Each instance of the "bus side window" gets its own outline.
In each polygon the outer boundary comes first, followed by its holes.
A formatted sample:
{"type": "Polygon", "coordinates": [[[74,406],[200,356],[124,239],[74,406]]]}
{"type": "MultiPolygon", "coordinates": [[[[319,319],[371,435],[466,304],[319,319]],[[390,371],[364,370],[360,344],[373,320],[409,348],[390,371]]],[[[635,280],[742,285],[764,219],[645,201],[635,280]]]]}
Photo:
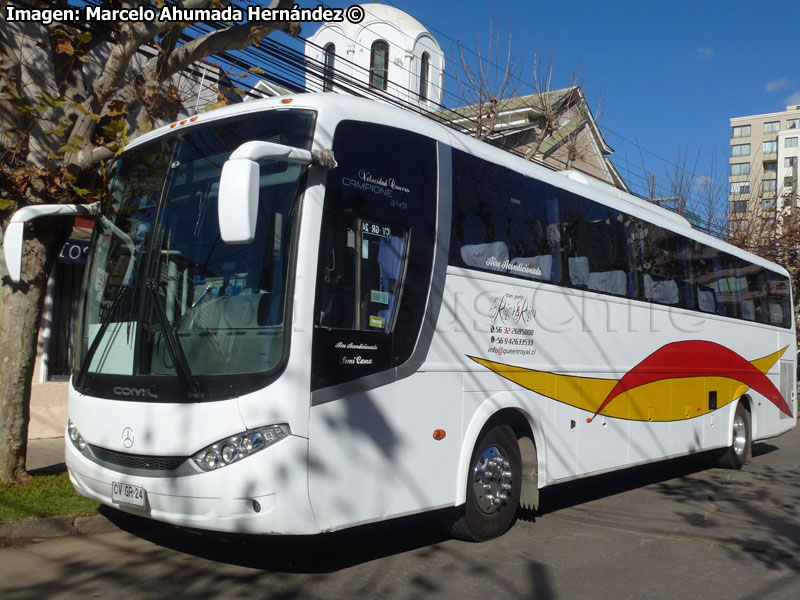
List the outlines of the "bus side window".
{"type": "Polygon", "coordinates": [[[656,303],[691,309],[698,309],[689,241],[676,233],[661,227],[650,225],[644,251],[645,261],[644,290],[646,299],[656,303]]]}
{"type": "Polygon", "coordinates": [[[527,280],[561,283],[562,278],[557,196],[553,187],[506,168],[456,150],[453,153],[453,211],[450,256],[450,265],[505,274],[527,280]]]}
{"type": "Polygon", "coordinates": [[[569,283],[572,287],[619,296],[635,296],[638,284],[635,278],[631,276],[634,271],[632,248],[628,242],[631,219],[620,212],[583,198],[570,194],[562,197],[561,210],[565,223],[565,234],[567,241],[569,283]]]}
{"type": "Polygon", "coordinates": [[[771,272],[767,272],[764,293],[766,299],[769,303],[769,324],[785,327],[790,327],[791,312],[790,308],[789,293],[790,286],[787,278],[781,275],[771,272]]]}

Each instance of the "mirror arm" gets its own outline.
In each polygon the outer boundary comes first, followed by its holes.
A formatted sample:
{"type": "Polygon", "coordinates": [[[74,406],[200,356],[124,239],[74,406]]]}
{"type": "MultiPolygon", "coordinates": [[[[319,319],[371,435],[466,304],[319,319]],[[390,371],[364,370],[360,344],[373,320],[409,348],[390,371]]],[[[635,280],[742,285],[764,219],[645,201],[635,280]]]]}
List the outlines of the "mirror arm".
{"type": "Polygon", "coordinates": [[[242,144],[233,151],[222,167],[218,198],[218,217],[220,229],[220,239],[227,244],[243,244],[253,242],[257,218],[260,170],[257,160],[267,159],[306,166],[310,165],[329,170],[335,168],[337,164],[331,150],[318,150],[312,151],[266,141],[250,141],[242,144]]]}
{"type": "Polygon", "coordinates": [[[230,156],[228,160],[236,160],[243,159],[255,161],[262,158],[269,158],[294,163],[308,165],[313,163],[312,152],[302,149],[269,142],[259,141],[251,141],[243,144],[236,149],[230,156]]]}
{"type": "Polygon", "coordinates": [[[12,217],[4,234],[3,243],[3,254],[10,279],[14,282],[19,282],[21,274],[21,266],[24,231],[24,224],[34,219],[46,216],[73,216],[82,215],[97,216],[100,211],[100,201],[88,204],[35,205],[24,207],[16,212],[12,217]]]}
{"type": "Polygon", "coordinates": [[[254,161],[263,158],[270,158],[298,164],[311,165],[328,170],[338,167],[332,150],[326,149],[309,151],[270,142],[252,141],[241,145],[231,154],[228,160],[246,159],[254,161]]]}

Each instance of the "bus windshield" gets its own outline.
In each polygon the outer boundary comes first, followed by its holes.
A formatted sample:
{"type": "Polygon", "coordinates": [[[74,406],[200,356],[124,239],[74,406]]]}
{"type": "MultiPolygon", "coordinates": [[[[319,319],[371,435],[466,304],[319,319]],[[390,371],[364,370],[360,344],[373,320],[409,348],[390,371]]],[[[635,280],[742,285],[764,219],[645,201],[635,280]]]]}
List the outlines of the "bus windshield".
{"type": "Polygon", "coordinates": [[[80,389],[90,376],[160,376],[194,382],[196,376],[262,374],[278,367],[285,357],[288,333],[286,313],[298,200],[303,189],[306,167],[270,159],[260,161],[260,190],[256,234],[253,243],[229,245],[220,240],[217,197],[221,167],[235,148],[249,140],[269,141],[310,150],[315,116],[312,111],[274,111],[197,127],[146,143],[124,153],[112,169],[111,198],[94,228],[77,322],[74,361],[76,387],[80,389]]]}

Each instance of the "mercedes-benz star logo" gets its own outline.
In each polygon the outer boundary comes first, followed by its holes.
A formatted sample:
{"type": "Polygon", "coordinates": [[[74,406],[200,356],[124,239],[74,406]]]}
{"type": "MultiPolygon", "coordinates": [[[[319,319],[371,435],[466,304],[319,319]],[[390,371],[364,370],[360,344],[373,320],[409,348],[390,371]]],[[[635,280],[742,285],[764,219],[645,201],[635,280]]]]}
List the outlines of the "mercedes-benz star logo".
{"type": "Polygon", "coordinates": [[[122,433],[122,442],[125,448],[131,448],[134,442],[134,430],[130,427],[126,427],[122,433]]]}

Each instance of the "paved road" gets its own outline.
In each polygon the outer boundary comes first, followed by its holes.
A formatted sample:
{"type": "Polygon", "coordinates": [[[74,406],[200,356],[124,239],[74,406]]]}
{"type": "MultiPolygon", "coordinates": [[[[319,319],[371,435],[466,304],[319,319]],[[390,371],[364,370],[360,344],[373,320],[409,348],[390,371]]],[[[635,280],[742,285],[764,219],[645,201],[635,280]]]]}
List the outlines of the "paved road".
{"type": "Polygon", "coordinates": [[[0,548],[0,598],[269,598],[458,598],[578,598],[763,599],[800,598],[800,429],[754,447],[754,457],[742,472],[709,469],[701,459],[681,460],[555,487],[544,492],[542,514],[524,516],[503,538],[477,545],[442,538],[432,518],[418,517],[312,538],[252,538],[208,536],[107,512],[123,529],[112,533],[29,542],[0,548]]]}

